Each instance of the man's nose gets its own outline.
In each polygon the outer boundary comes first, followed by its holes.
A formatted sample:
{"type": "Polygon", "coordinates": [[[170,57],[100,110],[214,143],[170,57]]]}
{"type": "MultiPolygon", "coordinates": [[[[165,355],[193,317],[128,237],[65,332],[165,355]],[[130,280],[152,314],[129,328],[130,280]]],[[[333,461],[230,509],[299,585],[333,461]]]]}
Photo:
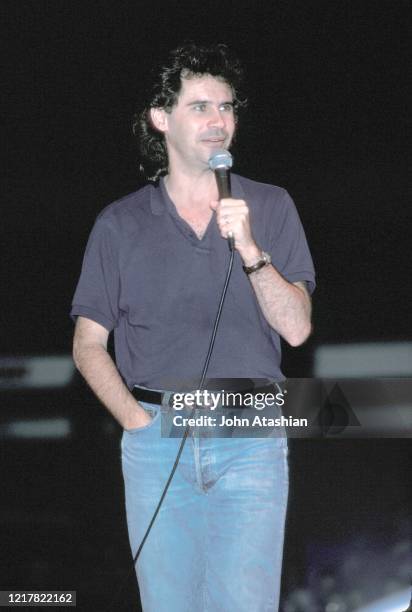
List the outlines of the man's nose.
{"type": "Polygon", "coordinates": [[[225,125],[225,121],[224,114],[219,108],[214,108],[212,107],[208,123],[213,126],[222,127],[225,125]]]}

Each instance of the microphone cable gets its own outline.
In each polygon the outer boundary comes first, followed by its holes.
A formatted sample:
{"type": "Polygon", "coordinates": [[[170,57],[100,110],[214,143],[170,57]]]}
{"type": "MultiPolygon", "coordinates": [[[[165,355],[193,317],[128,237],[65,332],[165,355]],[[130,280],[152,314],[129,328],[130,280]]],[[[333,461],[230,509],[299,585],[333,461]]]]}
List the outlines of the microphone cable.
{"type": "MultiPolygon", "coordinates": [[[[233,266],[234,254],[234,249],[230,248],[230,256],[229,263],[223,288],[215,320],[207,354],[205,360],[198,388],[201,392],[202,391],[214,346],[218,327],[230,279],[233,266]]],[[[178,465],[179,460],[182,453],[188,435],[190,430],[190,425],[187,425],[185,429],[179,449],[173,466],[157,506],[141,543],[133,559],[133,565],[135,565],[159,511],[178,465]]],[[[189,420],[193,416],[197,407],[194,405],[190,413],[189,420]]]]}

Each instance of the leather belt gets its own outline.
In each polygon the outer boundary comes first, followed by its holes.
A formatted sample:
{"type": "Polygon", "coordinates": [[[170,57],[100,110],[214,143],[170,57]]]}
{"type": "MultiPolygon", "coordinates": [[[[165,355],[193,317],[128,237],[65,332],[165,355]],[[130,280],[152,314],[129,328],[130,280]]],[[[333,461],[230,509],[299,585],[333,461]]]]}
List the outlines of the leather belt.
{"type": "Polygon", "coordinates": [[[165,394],[166,393],[135,386],[132,390],[132,394],[137,400],[152,404],[158,405],[162,405],[165,394]]]}

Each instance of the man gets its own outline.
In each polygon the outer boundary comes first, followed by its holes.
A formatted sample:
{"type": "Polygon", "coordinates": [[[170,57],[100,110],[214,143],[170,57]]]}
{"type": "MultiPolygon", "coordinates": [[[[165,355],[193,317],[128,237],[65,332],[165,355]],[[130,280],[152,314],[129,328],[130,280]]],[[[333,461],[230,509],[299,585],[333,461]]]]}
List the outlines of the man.
{"type": "MultiPolygon", "coordinates": [[[[207,48],[188,45],[172,52],[154,84],[139,123],[142,156],[154,165],[156,176],[164,175],[157,184],[147,186],[106,208],[98,217],[87,247],[81,276],[73,302],[72,315],[77,317],[74,345],[74,361],[88,383],[123,428],[122,457],[129,534],[133,556],[137,550],[156,507],[173,464],[181,440],[160,436],[160,403],[188,382],[199,379],[208,346],[229,256],[226,238],[232,233],[237,254],[208,373],[208,378],[267,379],[271,384],[284,378],[280,370],[280,335],[292,346],[300,345],[311,333],[309,292],[314,288],[314,271],[302,227],[290,196],[282,189],[232,175],[232,197],[219,200],[215,177],[207,164],[215,149],[229,149],[235,133],[240,100],[241,67],[223,44],[207,48]],[[106,351],[108,334],[114,329],[117,368],[106,351]]],[[[136,565],[143,612],[235,611],[260,612],[278,610],[288,480],[286,438],[280,437],[234,439],[192,435],[187,439],[175,476],[136,565]]]]}

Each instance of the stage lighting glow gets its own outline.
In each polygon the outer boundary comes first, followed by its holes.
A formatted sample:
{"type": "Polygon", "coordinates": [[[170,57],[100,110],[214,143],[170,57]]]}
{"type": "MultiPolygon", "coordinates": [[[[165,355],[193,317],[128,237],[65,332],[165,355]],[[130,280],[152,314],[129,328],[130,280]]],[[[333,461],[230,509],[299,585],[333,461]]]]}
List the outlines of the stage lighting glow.
{"type": "Polygon", "coordinates": [[[51,418],[49,419],[23,420],[9,422],[1,427],[1,431],[2,437],[26,439],[58,439],[67,438],[71,433],[71,424],[69,420],[64,418],[51,418]]]}
{"type": "Polygon", "coordinates": [[[406,589],[396,593],[368,605],[357,610],[357,612],[407,612],[411,599],[411,593],[410,589],[406,589]]]}
{"type": "Polygon", "coordinates": [[[72,380],[75,370],[74,364],[71,355],[50,355],[46,356],[0,357],[0,389],[4,390],[9,389],[25,389],[54,388],[67,386],[72,380]]]}
{"type": "Polygon", "coordinates": [[[314,376],[321,378],[351,378],[374,377],[397,377],[412,376],[412,342],[389,342],[385,343],[361,343],[322,345],[316,348],[314,359],[314,376]]]}

